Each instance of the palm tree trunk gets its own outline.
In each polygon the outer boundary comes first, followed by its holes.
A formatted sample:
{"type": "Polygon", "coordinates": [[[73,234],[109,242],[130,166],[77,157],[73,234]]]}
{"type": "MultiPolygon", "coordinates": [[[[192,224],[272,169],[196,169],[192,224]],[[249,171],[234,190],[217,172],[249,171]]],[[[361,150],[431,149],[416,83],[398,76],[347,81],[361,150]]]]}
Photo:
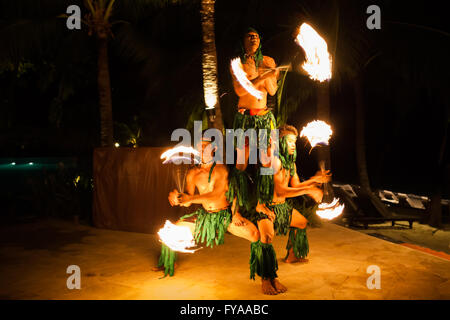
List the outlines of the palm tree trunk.
{"type": "Polygon", "coordinates": [[[355,96],[356,114],[356,152],[358,172],[361,187],[364,193],[366,193],[374,206],[381,215],[385,217],[392,217],[391,213],[378,197],[371,191],[370,182],[368,174],[365,149],[366,149],[365,142],[365,110],[363,90],[363,78],[360,73],[353,81],[354,91],[355,96]]]}
{"type": "Polygon", "coordinates": [[[112,108],[112,104],[110,80],[108,58],[107,38],[97,38],[98,50],[98,84],[99,98],[101,129],[101,147],[109,147],[113,146],[113,127],[112,108]]]}
{"type": "Polygon", "coordinates": [[[203,39],[203,49],[202,60],[203,78],[204,94],[207,107],[211,108],[215,107],[215,119],[208,118],[208,126],[210,127],[216,128],[222,131],[224,127],[223,122],[218,93],[217,55],[215,43],[214,18],[215,7],[215,0],[202,0],[201,3],[201,11],[200,9],[201,16],[203,39]]]}

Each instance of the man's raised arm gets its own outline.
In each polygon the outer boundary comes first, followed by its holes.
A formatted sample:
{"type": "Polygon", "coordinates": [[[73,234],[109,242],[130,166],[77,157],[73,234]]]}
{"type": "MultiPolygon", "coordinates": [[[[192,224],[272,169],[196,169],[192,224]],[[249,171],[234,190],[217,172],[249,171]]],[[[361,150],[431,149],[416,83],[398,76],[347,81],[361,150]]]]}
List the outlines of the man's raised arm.
{"type": "Polygon", "coordinates": [[[276,65],[275,60],[269,57],[264,57],[264,61],[268,68],[270,68],[274,69],[266,74],[264,78],[265,83],[265,87],[268,93],[272,96],[276,94],[278,87],[277,83],[277,79],[279,75],[279,71],[275,69],[276,65]]]}
{"type": "Polygon", "coordinates": [[[307,195],[313,198],[316,202],[320,202],[323,196],[323,191],[316,187],[311,185],[299,187],[289,187],[283,186],[282,179],[281,175],[277,174],[273,176],[274,178],[275,191],[277,195],[281,197],[288,198],[296,197],[302,195],[307,195]]]}

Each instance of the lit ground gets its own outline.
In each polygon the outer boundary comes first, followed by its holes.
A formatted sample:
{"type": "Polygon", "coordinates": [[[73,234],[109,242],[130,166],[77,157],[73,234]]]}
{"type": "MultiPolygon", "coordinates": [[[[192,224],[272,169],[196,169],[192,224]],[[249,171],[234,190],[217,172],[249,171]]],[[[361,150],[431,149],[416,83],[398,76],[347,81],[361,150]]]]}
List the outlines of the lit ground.
{"type": "MultiPolygon", "coordinates": [[[[150,268],[156,263],[160,245],[154,235],[104,230],[58,221],[48,221],[0,228],[0,238],[2,245],[0,249],[0,299],[450,299],[450,261],[326,222],[322,227],[308,230],[310,245],[310,263],[301,265],[287,265],[280,261],[278,274],[280,281],[288,287],[288,292],[275,296],[266,296],[260,293],[260,282],[248,280],[249,242],[226,234],[225,245],[212,249],[203,249],[194,254],[181,254],[179,261],[180,265],[174,277],[160,278],[162,274],[151,272],[150,268]],[[82,275],[81,290],[69,290],[66,286],[66,268],[70,265],[80,265],[82,275]],[[381,270],[381,290],[369,290],[365,284],[369,275],[366,271],[369,265],[378,265],[381,270]]],[[[277,237],[274,243],[279,259],[285,256],[286,237],[277,237]]]]}

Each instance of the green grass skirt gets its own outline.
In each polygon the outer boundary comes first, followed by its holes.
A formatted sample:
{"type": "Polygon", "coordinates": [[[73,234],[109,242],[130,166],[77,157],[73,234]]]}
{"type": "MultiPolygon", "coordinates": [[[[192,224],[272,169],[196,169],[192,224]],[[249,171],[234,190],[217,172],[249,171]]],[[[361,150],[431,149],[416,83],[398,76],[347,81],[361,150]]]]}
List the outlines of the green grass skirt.
{"type": "Polygon", "coordinates": [[[290,228],[288,242],[286,247],[287,251],[288,251],[285,259],[288,257],[290,248],[293,248],[293,251],[296,258],[306,258],[309,252],[309,245],[306,232],[306,228],[304,229],[294,228],[290,228]]]}
{"type": "Polygon", "coordinates": [[[164,244],[162,244],[161,247],[161,252],[158,263],[158,268],[164,266],[164,274],[166,277],[168,273],[172,277],[174,274],[174,265],[177,257],[177,253],[164,244]]]}
{"type": "Polygon", "coordinates": [[[228,208],[214,213],[209,213],[203,207],[194,212],[190,214],[184,215],[179,219],[182,220],[196,215],[195,229],[194,234],[194,238],[197,244],[206,243],[206,247],[213,247],[214,244],[219,245],[224,243],[224,236],[231,221],[232,214],[229,206],[228,208]]]}
{"type": "Polygon", "coordinates": [[[235,198],[238,206],[246,209],[247,211],[251,209],[251,204],[249,190],[249,185],[250,183],[249,178],[249,174],[245,171],[241,171],[235,168],[237,167],[232,167],[230,171],[229,177],[229,181],[228,192],[227,190],[226,195],[228,202],[232,204],[235,198]]]}
{"type": "Polygon", "coordinates": [[[278,265],[275,251],[272,244],[265,244],[258,240],[258,241],[251,243],[250,269],[250,279],[255,280],[255,273],[263,279],[272,279],[277,278],[278,265]]]}
{"type": "MultiPolygon", "coordinates": [[[[267,135],[267,145],[269,144],[270,134],[270,130],[277,128],[276,124],[276,120],[272,112],[270,111],[263,115],[255,115],[241,114],[240,112],[236,112],[234,119],[233,126],[234,130],[240,129],[244,130],[236,135],[236,141],[238,146],[245,144],[245,138],[244,134],[247,129],[256,129],[256,134],[259,135],[258,129],[267,129],[266,133],[267,135]]],[[[249,138],[249,143],[250,145],[254,144],[258,145],[258,136],[256,142],[254,136],[250,135],[249,138]]]]}
{"type": "MultiPolygon", "coordinates": [[[[248,199],[255,197],[259,203],[268,203],[272,202],[274,188],[273,175],[260,175],[260,166],[258,163],[256,171],[246,170],[247,174],[252,181],[256,183],[256,188],[251,191],[248,187],[248,178],[244,177],[243,173],[235,172],[231,172],[229,190],[230,195],[237,195],[238,203],[240,207],[245,206],[246,210],[250,210],[248,206],[248,199]],[[253,191],[254,195],[248,194],[253,191]]],[[[266,136],[261,138],[268,147],[270,140],[270,133],[272,129],[276,129],[276,121],[273,113],[270,111],[263,115],[254,115],[242,114],[238,112],[235,115],[233,126],[233,130],[242,129],[242,132],[237,132],[235,146],[238,147],[243,146],[245,142],[245,131],[248,129],[255,129],[258,136],[260,133],[257,129],[266,129],[266,136]]],[[[256,145],[259,149],[259,137],[251,135],[249,137],[249,145],[256,145]]],[[[235,171],[240,171],[236,169],[235,171]]]]}
{"type": "MultiPolygon", "coordinates": [[[[274,228],[276,235],[286,235],[289,231],[292,215],[293,208],[287,201],[282,203],[273,205],[265,205],[274,212],[276,217],[274,223],[274,228]]],[[[268,219],[267,215],[263,213],[255,211],[252,216],[250,220],[257,225],[257,221],[264,219],[268,219]]]]}

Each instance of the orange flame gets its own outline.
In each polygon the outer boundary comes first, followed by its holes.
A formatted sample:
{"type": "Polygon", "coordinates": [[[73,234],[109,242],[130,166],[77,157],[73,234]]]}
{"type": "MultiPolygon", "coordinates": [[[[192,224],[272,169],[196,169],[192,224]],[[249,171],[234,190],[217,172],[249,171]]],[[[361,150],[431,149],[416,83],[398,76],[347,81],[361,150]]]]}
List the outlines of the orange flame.
{"type": "Polygon", "coordinates": [[[197,150],[191,147],[182,146],[178,146],[168,150],[161,154],[160,159],[164,159],[164,163],[166,163],[171,160],[173,156],[177,156],[176,157],[181,159],[185,158],[189,160],[191,159],[185,156],[179,157],[179,153],[188,154],[192,154],[195,156],[199,156],[200,152],[197,150]]]}
{"type": "Polygon", "coordinates": [[[196,244],[192,234],[189,228],[185,226],[178,226],[172,223],[168,220],[166,220],[164,227],[159,230],[158,234],[162,242],[166,245],[171,249],[175,251],[189,253],[193,253],[200,249],[186,249],[196,246],[196,244]]]}
{"type": "Polygon", "coordinates": [[[327,43],[311,26],[306,23],[303,23],[296,38],[296,42],[303,48],[306,54],[306,60],[302,67],[309,75],[311,79],[322,82],[331,78],[332,64],[332,59],[328,51],[327,43]]]}
{"type": "Polygon", "coordinates": [[[320,203],[316,212],[316,214],[320,217],[324,219],[331,220],[337,217],[342,214],[344,208],[344,204],[339,204],[339,199],[336,198],[335,197],[331,203],[320,203]]]}
{"type": "Polygon", "coordinates": [[[329,140],[333,132],[330,126],[325,122],[320,120],[316,120],[307,124],[302,130],[299,137],[306,137],[311,145],[312,148],[319,144],[323,144],[328,145],[329,140]]]}
{"type": "Polygon", "coordinates": [[[233,73],[238,81],[245,90],[253,96],[259,100],[263,98],[263,92],[260,91],[255,88],[252,83],[248,80],[247,75],[243,69],[243,67],[239,57],[234,59],[231,62],[231,66],[233,73]]]}

